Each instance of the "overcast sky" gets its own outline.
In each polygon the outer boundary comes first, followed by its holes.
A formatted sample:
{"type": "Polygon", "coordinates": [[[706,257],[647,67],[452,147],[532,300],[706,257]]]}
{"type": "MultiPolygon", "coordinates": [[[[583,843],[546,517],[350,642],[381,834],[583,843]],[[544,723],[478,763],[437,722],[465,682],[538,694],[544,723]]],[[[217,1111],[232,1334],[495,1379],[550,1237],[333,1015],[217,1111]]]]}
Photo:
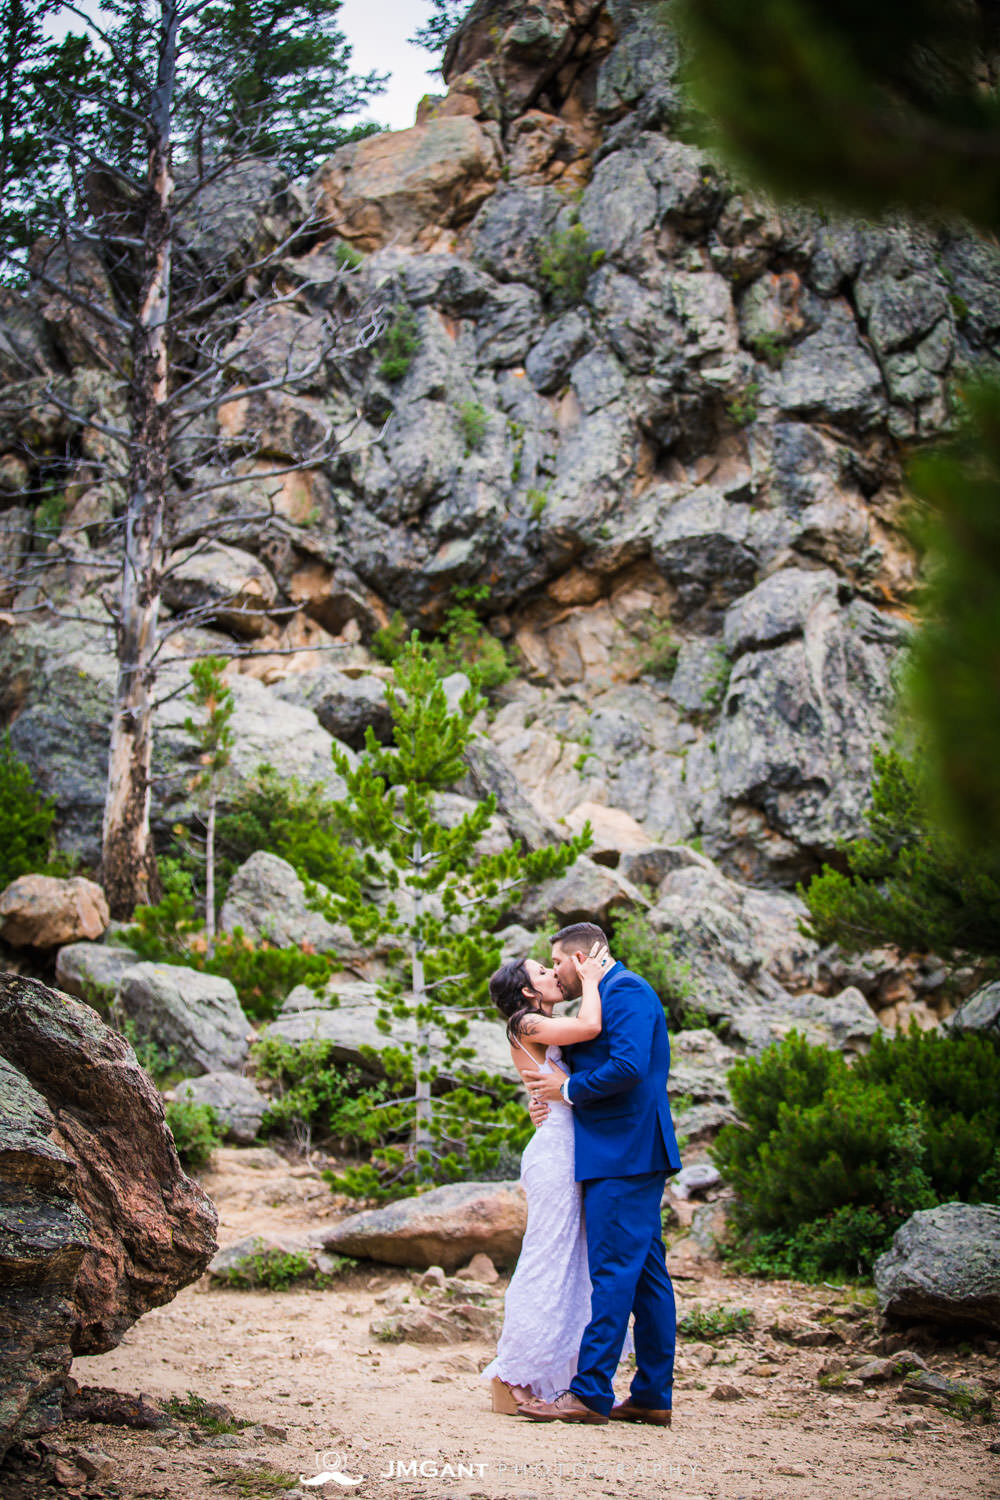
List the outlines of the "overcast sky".
{"type": "Polygon", "coordinates": [[[344,0],[337,21],[353,48],[352,68],[360,74],[372,69],[393,74],[386,93],[373,101],[365,117],[375,119],[393,129],[407,128],[414,123],[417,103],[424,94],[445,92],[440,74],[427,74],[435,60],[431,54],[408,43],[407,38],[428,19],[432,9],[426,0],[344,0]]]}

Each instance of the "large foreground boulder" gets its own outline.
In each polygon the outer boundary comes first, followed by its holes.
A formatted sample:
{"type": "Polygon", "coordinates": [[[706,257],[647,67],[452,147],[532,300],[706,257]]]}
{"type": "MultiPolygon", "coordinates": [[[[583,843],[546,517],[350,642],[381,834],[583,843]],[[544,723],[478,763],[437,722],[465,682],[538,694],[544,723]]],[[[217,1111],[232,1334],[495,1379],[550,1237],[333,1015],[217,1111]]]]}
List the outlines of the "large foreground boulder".
{"type": "Polygon", "coordinates": [[[464,1182],[445,1185],[382,1208],[355,1213],[322,1233],[322,1245],[325,1250],[397,1265],[425,1268],[435,1264],[451,1271],[465,1264],[475,1253],[483,1251],[497,1264],[512,1265],[517,1259],[525,1230],[527,1209],[523,1190],[517,1182],[464,1182]]]}
{"type": "Polygon", "coordinates": [[[947,1322],[974,1322],[1000,1332],[1000,1206],[947,1203],[912,1215],[895,1234],[891,1248],[875,1263],[874,1278],[881,1311],[885,1315],[947,1322]]]}
{"type": "Polygon", "coordinates": [[[13,1439],[49,1429],[59,1423],[62,1378],[69,1368],[75,1322],[72,1289],[89,1242],[89,1221],[70,1193],[74,1170],[72,1159],[50,1139],[56,1122],[44,1099],[18,1070],[0,1057],[0,1299],[3,1331],[3,1361],[0,1376],[0,1459],[13,1439]]]}
{"type": "Polygon", "coordinates": [[[203,1272],[215,1249],[216,1212],[209,1198],[182,1172],[158,1093],[127,1042],[103,1023],[92,1008],[35,980],[0,973],[0,1300],[4,1357],[0,1369],[0,1454],[11,1441],[52,1428],[60,1421],[62,1382],[74,1355],[106,1353],[145,1311],[166,1302],[203,1272]]]}

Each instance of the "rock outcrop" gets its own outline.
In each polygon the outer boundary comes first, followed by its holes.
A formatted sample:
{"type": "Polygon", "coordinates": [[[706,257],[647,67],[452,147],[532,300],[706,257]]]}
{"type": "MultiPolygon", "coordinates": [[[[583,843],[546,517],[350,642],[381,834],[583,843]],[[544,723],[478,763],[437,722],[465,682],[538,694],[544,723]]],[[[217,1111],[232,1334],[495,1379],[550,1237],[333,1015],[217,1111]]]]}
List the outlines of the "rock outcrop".
{"type": "MultiPolygon", "coordinates": [[[[405,329],[407,354],[386,361],[386,343],[316,372],[303,396],[227,401],[217,419],[229,438],[252,430],[280,468],[331,425],[351,438],[326,464],[260,482],[261,513],[232,546],[219,532],[236,503],[223,475],[210,473],[172,551],[165,614],[198,605],[202,627],[185,632],[179,651],[231,653],[250,641],[267,655],[235,663],[231,789],[269,761],[279,776],[343,793],[329,752],[355,753],[367,729],[386,737],[385,666],[369,648],[393,615],[433,633],[465,588],[488,591],[476,605],[519,669],[498,691],[455,796],[497,795],[501,822],[490,834],[536,847],[590,820],[598,833],[591,860],[508,916],[526,925],[641,908],[692,970],[698,1008],[735,1044],[758,1048],[796,1024],[834,1045],[863,1046],[874,1025],[865,1003],[895,1025],[910,1002],[882,969],[839,963],[800,937],[801,905],[787,892],[864,825],[873,750],[890,732],[895,664],[907,640],[917,561],[901,527],[903,446],[949,431],[948,382],[991,358],[1000,329],[1000,250],[955,226],[870,225],[771,203],[686,137],[678,42],[636,0],[477,0],[447,50],[444,97],[424,101],[414,127],[349,143],[318,167],[305,191],[258,163],[190,234],[214,235],[237,273],[258,230],[287,239],[317,206],[327,221],[280,264],[282,302],[252,355],[265,373],[315,346],[316,321],[331,305],[405,329]]],[[[64,580],[74,607],[57,623],[16,619],[0,635],[0,716],[43,791],[56,797],[59,845],[97,863],[115,661],[98,571],[81,565],[64,580]]],[[[0,547],[18,547],[18,477],[31,479],[41,447],[82,454],[66,522],[85,524],[95,564],[109,562],[121,497],[100,478],[101,434],[47,405],[29,432],[0,432],[0,547]]],[[[33,399],[45,370],[60,370],[72,408],[116,412],[121,400],[66,307],[0,305],[0,366],[33,399]]],[[[332,950],[370,979],[343,935],[309,911],[288,872],[255,855],[230,892],[223,925],[332,950]]],[[[189,789],[199,753],[185,725],[184,666],[163,652],[155,733],[153,819],[158,834],[197,817],[189,789]]],[[[357,1020],[299,1002],[276,1023],[296,1036],[357,1020]]],[[[191,1052],[191,1070],[240,1067],[236,1016],[224,1047],[191,1052]]],[[[108,280],[94,252],[80,250],[81,274],[98,296],[108,280]]],[[[726,1100],[699,1099],[705,1119],[726,1100]]]]}
{"type": "Polygon", "coordinates": [[[1000,1041],[1000,982],[994,981],[975,991],[954,1013],[948,1020],[948,1026],[956,1032],[974,1032],[989,1036],[995,1041],[1000,1041]]]}
{"type": "Polygon", "coordinates": [[[103,1015],[107,1014],[116,997],[120,983],[126,972],[139,963],[140,959],[132,950],[109,943],[74,942],[61,947],[56,955],[55,974],[57,983],[62,990],[86,1002],[103,1015]]]}
{"type": "Polygon", "coordinates": [[[126,970],[118,986],[117,1003],[123,1015],[135,1022],[139,1037],[152,1040],[166,1052],[172,1052],[177,1066],[197,1074],[240,1068],[248,1056],[250,1023],[242,1009],[234,986],[224,978],[174,964],[142,962],[126,970]]]}
{"type": "Polygon", "coordinates": [[[522,1188],[515,1182],[462,1182],[442,1186],[415,1197],[349,1216],[320,1234],[324,1250],[399,1265],[423,1268],[435,1265],[454,1271],[482,1251],[496,1264],[511,1265],[517,1260],[526,1222],[526,1204],[522,1188]]]}
{"type": "Polygon", "coordinates": [[[107,900],[101,887],[93,881],[79,876],[66,879],[29,873],[13,881],[0,895],[0,937],[11,946],[52,949],[84,939],[96,940],[103,934],[110,921],[107,900]]]}
{"type": "MultiPolygon", "coordinates": [[[[335,978],[328,993],[318,996],[307,985],[296,986],[287,997],[278,1016],[261,1034],[296,1044],[313,1040],[331,1042],[333,1058],[368,1070],[377,1065],[377,1054],[387,1046],[405,1046],[416,1042],[416,1027],[413,1019],[395,1020],[390,1036],[380,1030],[377,1023],[380,1007],[373,982],[335,978]],[[375,1048],[376,1058],[367,1050],[375,1048]]],[[[481,1071],[508,1073],[510,1069],[510,1051],[501,1022],[472,1018],[461,1046],[473,1048],[473,1057],[442,1065],[441,1040],[432,1030],[431,1054],[443,1077],[459,1080],[481,1071]]]]}
{"type": "Polygon", "coordinates": [[[203,1271],[215,1249],[216,1211],[208,1198],[181,1170],[158,1093],[126,1041],[107,1027],[89,1006],[31,979],[0,973],[0,1272],[6,1321],[4,1362],[0,1378],[0,1451],[13,1439],[50,1429],[60,1421],[62,1382],[74,1355],[106,1353],[142,1313],[169,1300],[203,1271]]]}
{"type": "Polygon", "coordinates": [[[997,1332],[1000,1328],[1000,1206],[947,1203],[912,1215],[895,1233],[891,1249],[876,1261],[873,1273],[881,1311],[891,1317],[943,1322],[947,1324],[977,1323],[997,1332]]]}
{"type": "Polygon", "coordinates": [[[212,1108],[220,1135],[242,1145],[250,1145],[256,1137],[269,1102],[248,1078],[233,1072],[219,1071],[205,1074],[195,1078],[181,1080],[174,1088],[175,1101],[206,1105],[212,1108]]]}
{"type": "MultiPolygon", "coordinates": [[[[901,531],[901,443],[947,430],[947,381],[987,357],[999,329],[1000,251],[953,227],[872,226],[777,207],[738,184],[707,152],[680,139],[679,51],[668,31],[631,0],[545,0],[527,16],[509,0],[479,0],[453,40],[445,64],[448,96],[425,101],[414,127],[347,144],[317,170],[307,197],[327,214],[330,237],[282,267],[290,298],[267,331],[265,362],[303,344],[327,294],[413,322],[413,353],[387,373],[379,349],[317,379],[313,393],[247,415],[276,459],[295,457],[303,430],[326,420],[357,424],[340,459],[277,485],[273,523],[173,558],[166,607],[199,604],[212,628],[193,633],[206,648],[249,636],[288,653],[251,666],[237,678],[236,775],[268,758],[282,773],[332,783],[329,734],[355,747],[368,723],[385,732],[380,680],[344,681],[370,661],[361,646],[398,606],[410,623],[436,629],[457,589],[487,584],[489,623],[516,649],[528,681],[510,690],[488,736],[546,818],[592,802],[635,820],[651,844],[695,840],[730,873],[755,885],[786,884],[807,874],[863,821],[873,747],[888,733],[894,660],[905,638],[915,559],[901,531]],[[293,655],[296,646],[339,644],[332,669],[293,655]],[[338,239],[361,249],[365,259],[345,284],[338,239]]],[[[61,843],[95,858],[113,664],[103,616],[85,596],[78,614],[95,625],[20,626],[0,640],[0,704],[18,751],[58,800],[61,843]]],[[[69,365],[77,406],[111,399],[70,326],[12,315],[5,338],[35,350],[25,368],[69,365]]],[[[154,817],[162,828],[191,815],[178,773],[194,759],[176,698],[159,713],[154,817]]],[[[239,205],[223,205],[234,265],[240,264],[237,216],[292,228],[302,200],[269,170],[248,171],[239,205]]],[[[224,484],[199,503],[197,525],[213,528],[232,506],[224,484]]],[[[12,433],[0,465],[27,463],[12,433]]],[[[56,412],[51,441],[75,440],[56,412]]],[[[81,568],[77,593],[95,586],[81,568]]]]}

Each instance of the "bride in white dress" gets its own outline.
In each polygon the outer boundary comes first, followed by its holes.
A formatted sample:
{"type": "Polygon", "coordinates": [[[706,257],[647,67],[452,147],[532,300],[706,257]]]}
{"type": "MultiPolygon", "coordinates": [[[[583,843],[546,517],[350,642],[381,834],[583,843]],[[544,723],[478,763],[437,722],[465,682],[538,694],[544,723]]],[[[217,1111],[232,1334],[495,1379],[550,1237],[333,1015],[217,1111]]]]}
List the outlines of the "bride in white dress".
{"type": "MultiPolygon", "coordinates": [[[[480,1377],[492,1380],[493,1410],[517,1415],[520,1403],[534,1396],[546,1401],[567,1388],[576,1370],[581,1337],[590,1318],[591,1281],[589,1276],[581,1187],[574,1179],[574,1132],[571,1105],[556,1100],[522,1154],[520,1177],[527,1197],[527,1223],[520,1256],[505,1297],[505,1316],[496,1356],[480,1377]]],[[[520,1073],[529,1067],[568,1074],[559,1065],[562,1045],[594,1038],[602,1028],[601,1004],[598,982],[603,970],[597,946],[585,960],[574,959],[584,987],[577,1017],[553,1017],[553,1006],[564,998],[553,969],[531,959],[507,961],[490,979],[491,997],[506,1020],[512,1058],[520,1073]]]]}

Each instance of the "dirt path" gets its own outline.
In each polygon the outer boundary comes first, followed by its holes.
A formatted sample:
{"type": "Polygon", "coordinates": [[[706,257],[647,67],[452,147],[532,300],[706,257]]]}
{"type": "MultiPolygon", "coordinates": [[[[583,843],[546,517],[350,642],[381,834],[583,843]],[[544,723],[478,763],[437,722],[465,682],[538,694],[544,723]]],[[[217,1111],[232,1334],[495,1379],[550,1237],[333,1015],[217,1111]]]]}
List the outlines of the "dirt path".
{"type": "MultiPolygon", "coordinates": [[[[58,1440],[103,1450],[114,1462],[111,1487],[86,1491],[138,1500],[209,1500],[285,1494],[290,1483],[326,1468],[360,1481],[303,1489],[302,1496],[353,1492],[367,1500],[449,1496],[467,1500],[557,1495],[573,1500],[612,1496],[729,1500],[883,1497],[899,1500],[964,1500],[1000,1494],[1000,1458],[988,1451],[998,1428],[970,1426],[935,1410],[898,1404],[899,1382],[860,1392],[826,1392],[817,1385],[818,1366],[833,1353],[874,1352],[877,1338],[866,1308],[851,1293],[723,1276],[712,1266],[676,1283],[680,1311],[722,1305],[752,1309],[757,1331],[711,1343],[681,1341],[673,1429],[549,1426],[493,1414],[477,1374],[494,1352],[485,1342],[443,1348],[379,1343],[368,1330],[386,1290],[414,1287],[409,1274],[356,1269],[330,1289],[269,1293],[211,1289],[205,1280],[139,1321],[116,1351],[73,1364],[78,1381],[163,1397],[188,1393],[228,1404],[239,1417],[285,1430],[285,1437],[243,1433],[206,1439],[200,1432],[139,1433],[108,1427],[65,1427],[58,1440]],[[850,1343],[826,1348],[792,1347],[762,1332],[780,1313],[803,1322],[839,1319],[850,1343]],[[713,1394],[721,1385],[735,1388],[739,1396],[724,1401],[713,1394]]],[[[304,1227],[329,1214],[329,1194],[308,1169],[247,1171],[229,1160],[208,1182],[221,1213],[220,1244],[229,1243],[251,1229],[304,1227]]],[[[932,1370],[990,1380],[997,1365],[979,1347],[920,1346],[932,1370]]]]}

